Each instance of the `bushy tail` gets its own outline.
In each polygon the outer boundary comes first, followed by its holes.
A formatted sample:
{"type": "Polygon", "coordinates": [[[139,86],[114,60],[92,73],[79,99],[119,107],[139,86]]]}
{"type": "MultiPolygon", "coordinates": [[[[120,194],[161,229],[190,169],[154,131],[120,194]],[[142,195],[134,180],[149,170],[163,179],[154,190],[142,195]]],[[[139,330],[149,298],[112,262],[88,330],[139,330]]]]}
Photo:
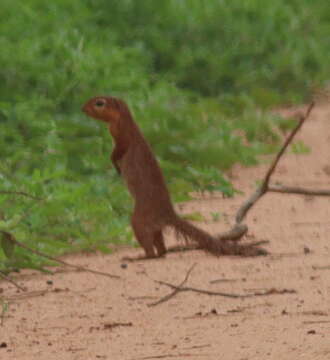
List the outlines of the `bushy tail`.
{"type": "Polygon", "coordinates": [[[199,247],[217,256],[223,255],[254,256],[265,255],[268,253],[263,249],[259,247],[258,248],[258,244],[248,244],[242,245],[237,243],[237,241],[230,241],[215,237],[176,215],[169,225],[173,227],[178,235],[184,238],[188,242],[194,241],[199,247]]]}
{"type": "Polygon", "coordinates": [[[205,231],[195,226],[187,221],[183,219],[178,216],[177,215],[171,224],[170,224],[174,229],[178,236],[183,238],[185,241],[189,242],[193,241],[201,248],[206,250],[216,255],[224,254],[224,250],[221,245],[222,242],[217,240],[211,235],[205,231]]]}

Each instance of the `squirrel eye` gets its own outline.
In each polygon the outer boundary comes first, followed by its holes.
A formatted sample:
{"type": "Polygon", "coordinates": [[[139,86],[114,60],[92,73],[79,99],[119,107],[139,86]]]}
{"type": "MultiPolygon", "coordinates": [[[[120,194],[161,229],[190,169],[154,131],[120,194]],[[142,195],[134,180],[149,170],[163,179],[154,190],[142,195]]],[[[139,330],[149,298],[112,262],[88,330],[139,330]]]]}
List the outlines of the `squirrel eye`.
{"type": "Polygon", "coordinates": [[[106,103],[104,99],[100,99],[96,101],[95,104],[96,107],[101,107],[105,106],[106,103]]]}

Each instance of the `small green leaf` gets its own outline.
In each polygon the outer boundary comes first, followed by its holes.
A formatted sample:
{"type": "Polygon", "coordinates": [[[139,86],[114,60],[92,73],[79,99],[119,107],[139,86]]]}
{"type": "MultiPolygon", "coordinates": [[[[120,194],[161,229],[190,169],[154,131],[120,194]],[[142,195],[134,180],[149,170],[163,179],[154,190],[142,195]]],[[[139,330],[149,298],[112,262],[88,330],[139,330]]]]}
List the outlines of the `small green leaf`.
{"type": "Polygon", "coordinates": [[[15,246],[15,244],[11,239],[11,234],[4,232],[2,234],[1,242],[1,246],[7,258],[11,258],[13,254],[15,246]]]}
{"type": "Polygon", "coordinates": [[[219,220],[221,216],[222,215],[218,212],[211,212],[212,220],[215,222],[219,221],[219,220]]]}
{"type": "Polygon", "coordinates": [[[291,147],[294,154],[308,154],[310,152],[310,148],[305,144],[301,141],[298,140],[297,142],[293,143],[291,147]]]}
{"type": "Polygon", "coordinates": [[[205,217],[199,212],[192,212],[194,213],[184,214],[182,217],[187,220],[201,222],[205,221],[205,217]]]}

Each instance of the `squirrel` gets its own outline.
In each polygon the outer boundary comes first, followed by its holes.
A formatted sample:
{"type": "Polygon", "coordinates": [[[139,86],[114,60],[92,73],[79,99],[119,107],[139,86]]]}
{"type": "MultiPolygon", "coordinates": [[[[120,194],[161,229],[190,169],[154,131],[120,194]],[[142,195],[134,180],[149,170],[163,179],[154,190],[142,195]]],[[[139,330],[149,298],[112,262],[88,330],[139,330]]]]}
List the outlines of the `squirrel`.
{"type": "Polygon", "coordinates": [[[236,244],[222,241],[190,223],[182,218],[175,212],[163,174],[150,146],[136,123],[126,103],[120,99],[108,96],[97,96],[88,100],[82,108],[83,112],[93,118],[103,121],[109,126],[109,130],[114,140],[114,148],[111,156],[111,160],[117,171],[124,179],[135,202],[134,210],[131,219],[131,223],[135,237],[144,250],[146,259],[164,256],[167,250],[164,243],[163,230],[167,227],[173,228],[178,235],[191,242],[197,243],[198,247],[204,249],[213,254],[218,255],[228,254],[233,255],[242,255],[246,251],[236,244]]]}

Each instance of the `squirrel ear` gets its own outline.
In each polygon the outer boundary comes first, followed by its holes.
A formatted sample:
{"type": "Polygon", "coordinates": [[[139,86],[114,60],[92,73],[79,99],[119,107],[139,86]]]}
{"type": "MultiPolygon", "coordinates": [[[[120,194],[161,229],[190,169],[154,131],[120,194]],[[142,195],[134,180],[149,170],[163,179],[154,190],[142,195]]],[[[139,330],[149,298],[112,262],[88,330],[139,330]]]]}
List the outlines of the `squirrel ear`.
{"type": "Polygon", "coordinates": [[[112,98],[112,103],[114,107],[118,112],[122,113],[126,113],[128,112],[128,108],[126,104],[121,100],[116,98],[112,98]]]}

